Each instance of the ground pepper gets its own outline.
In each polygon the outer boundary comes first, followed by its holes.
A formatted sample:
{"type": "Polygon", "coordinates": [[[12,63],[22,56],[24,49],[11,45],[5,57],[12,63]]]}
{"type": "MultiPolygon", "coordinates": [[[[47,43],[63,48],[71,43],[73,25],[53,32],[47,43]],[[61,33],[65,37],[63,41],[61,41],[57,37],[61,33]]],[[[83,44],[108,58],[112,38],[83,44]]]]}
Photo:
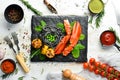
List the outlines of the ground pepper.
{"type": "Polygon", "coordinates": [[[12,73],[14,71],[15,67],[12,61],[8,60],[6,60],[2,62],[1,67],[2,71],[7,74],[12,73]]]}

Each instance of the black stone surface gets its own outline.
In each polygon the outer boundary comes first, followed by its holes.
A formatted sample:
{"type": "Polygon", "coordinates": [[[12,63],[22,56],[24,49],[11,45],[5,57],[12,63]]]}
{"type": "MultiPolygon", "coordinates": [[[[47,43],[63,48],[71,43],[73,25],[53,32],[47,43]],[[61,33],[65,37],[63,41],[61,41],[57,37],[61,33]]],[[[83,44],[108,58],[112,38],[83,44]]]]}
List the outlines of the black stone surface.
{"type": "MultiPolygon", "coordinates": [[[[71,53],[67,56],[66,57],[62,56],[62,53],[61,55],[57,55],[53,58],[51,59],[47,58],[44,60],[40,60],[38,55],[34,56],[31,60],[33,62],[44,62],[48,61],[63,62],[86,62],[87,60],[87,39],[88,33],[87,35],[88,29],[88,17],[86,16],[83,17],[79,16],[32,16],[31,25],[31,32],[32,30],[31,37],[31,43],[33,39],[38,38],[42,39],[43,43],[44,43],[43,35],[48,32],[44,30],[41,32],[36,32],[34,28],[36,28],[34,27],[40,24],[38,23],[42,20],[44,20],[47,24],[46,28],[47,27],[56,27],[56,24],[60,22],[64,23],[63,22],[64,19],[68,19],[70,21],[68,22],[79,21],[81,23],[82,27],[82,33],[85,34],[85,39],[82,41],[78,41],[85,46],[85,49],[84,50],[80,50],[80,57],[77,59],[73,58],[71,53]]],[[[61,30],[57,29],[59,30],[54,30],[59,33],[59,35],[60,39],[57,41],[59,42],[61,38],[66,34],[60,34],[62,33],[61,30]]],[[[35,50],[31,45],[31,53],[34,49],[35,50]]],[[[52,45],[50,46],[54,48],[57,44],[53,46],[52,45]]],[[[57,28],[52,28],[55,29],[57,28]]]]}

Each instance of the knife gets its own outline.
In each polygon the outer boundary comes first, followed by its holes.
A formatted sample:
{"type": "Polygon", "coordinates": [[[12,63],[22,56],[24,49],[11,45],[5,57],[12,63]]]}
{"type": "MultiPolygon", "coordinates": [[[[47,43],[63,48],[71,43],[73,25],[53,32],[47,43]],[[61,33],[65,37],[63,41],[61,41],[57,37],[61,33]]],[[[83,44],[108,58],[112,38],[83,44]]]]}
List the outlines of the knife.
{"type": "Polygon", "coordinates": [[[57,14],[57,10],[48,2],[46,1],[48,0],[44,0],[44,3],[51,12],[57,14]]]}

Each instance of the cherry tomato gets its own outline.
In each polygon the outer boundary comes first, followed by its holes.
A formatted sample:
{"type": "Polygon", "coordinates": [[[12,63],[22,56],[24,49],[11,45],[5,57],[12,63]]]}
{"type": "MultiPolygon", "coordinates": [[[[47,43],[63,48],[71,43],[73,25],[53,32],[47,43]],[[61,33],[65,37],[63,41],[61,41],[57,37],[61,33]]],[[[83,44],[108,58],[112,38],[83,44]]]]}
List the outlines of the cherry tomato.
{"type": "Polygon", "coordinates": [[[120,80],[118,78],[114,78],[113,80],[120,80]]]}
{"type": "Polygon", "coordinates": [[[95,66],[94,65],[90,65],[89,67],[89,71],[92,72],[95,70],[95,66]]]}
{"type": "Polygon", "coordinates": [[[95,63],[95,58],[90,58],[89,62],[91,65],[95,63]]]}
{"type": "Polygon", "coordinates": [[[117,69],[116,71],[115,69],[114,74],[115,75],[120,78],[120,73],[117,69]]]}
{"type": "Polygon", "coordinates": [[[106,78],[109,80],[111,79],[111,74],[109,73],[107,73],[106,78]]]}
{"type": "Polygon", "coordinates": [[[88,69],[89,65],[89,63],[85,62],[87,63],[83,63],[83,65],[84,69],[88,69]]]}
{"type": "Polygon", "coordinates": [[[94,72],[97,76],[101,71],[99,69],[95,69],[94,72]]]}
{"type": "Polygon", "coordinates": [[[114,68],[112,67],[108,67],[107,72],[110,73],[114,73],[114,68]]]}
{"type": "Polygon", "coordinates": [[[106,70],[107,69],[107,65],[105,64],[101,64],[100,68],[101,66],[101,69],[106,70]]]}
{"type": "Polygon", "coordinates": [[[103,71],[99,74],[103,77],[106,77],[107,75],[108,74],[104,71],[103,71]]]}
{"type": "Polygon", "coordinates": [[[95,61],[95,67],[100,67],[101,63],[97,61],[96,63],[95,61]]]}
{"type": "Polygon", "coordinates": [[[109,80],[113,80],[114,79],[114,75],[109,73],[107,73],[106,78],[109,80]]]}

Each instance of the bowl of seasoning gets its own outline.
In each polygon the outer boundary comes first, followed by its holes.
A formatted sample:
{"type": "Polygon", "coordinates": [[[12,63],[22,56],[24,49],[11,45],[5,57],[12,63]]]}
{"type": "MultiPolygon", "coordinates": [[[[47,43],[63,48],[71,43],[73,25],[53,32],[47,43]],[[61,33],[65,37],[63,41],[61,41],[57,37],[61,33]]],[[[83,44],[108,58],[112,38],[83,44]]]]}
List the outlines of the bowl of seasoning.
{"type": "Polygon", "coordinates": [[[3,60],[0,66],[3,73],[4,72],[5,74],[9,74],[13,72],[14,72],[14,71],[16,68],[16,64],[14,60],[10,59],[7,59],[3,60]]]}
{"type": "Polygon", "coordinates": [[[19,5],[15,4],[12,4],[8,6],[5,10],[4,15],[6,20],[10,23],[15,24],[20,22],[23,18],[24,14],[23,10],[19,5]]]}

